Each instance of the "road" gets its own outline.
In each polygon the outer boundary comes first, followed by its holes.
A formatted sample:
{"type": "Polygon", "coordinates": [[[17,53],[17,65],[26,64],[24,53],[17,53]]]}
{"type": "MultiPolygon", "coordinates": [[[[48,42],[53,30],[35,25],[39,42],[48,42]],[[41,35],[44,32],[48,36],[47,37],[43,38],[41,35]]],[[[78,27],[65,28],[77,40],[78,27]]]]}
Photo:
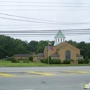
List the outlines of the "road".
{"type": "Polygon", "coordinates": [[[0,90],[83,90],[82,88],[82,84],[85,83],[83,82],[90,83],[90,66],[75,66],[71,67],[72,66],[68,67],[0,67],[0,90]]]}

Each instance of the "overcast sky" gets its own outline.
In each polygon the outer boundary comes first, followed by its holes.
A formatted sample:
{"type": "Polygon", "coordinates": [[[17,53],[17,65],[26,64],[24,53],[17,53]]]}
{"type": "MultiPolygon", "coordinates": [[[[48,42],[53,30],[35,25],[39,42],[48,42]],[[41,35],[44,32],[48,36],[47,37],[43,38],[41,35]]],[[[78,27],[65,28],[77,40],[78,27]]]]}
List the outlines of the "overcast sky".
{"type": "Polygon", "coordinates": [[[2,34],[6,35],[9,34],[11,37],[20,39],[28,41],[28,42],[32,40],[40,41],[41,40],[54,40],[54,37],[58,30],[62,30],[62,31],[66,38],[66,40],[71,40],[79,42],[83,41],[88,42],[90,42],[89,35],[90,37],[90,29],[89,31],[90,25],[90,0],[0,0],[0,32],[1,30],[0,34],[2,34]],[[31,34],[32,34],[31,30],[35,32],[41,30],[43,35],[36,35],[39,33],[33,34],[35,35],[29,35],[31,34]],[[45,30],[49,30],[46,32],[50,34],[48,35],[47,35],[42,31],[45,30]],[[9,31],[15,31],[11,33],[6,33],[9,31]],[[22,33],[20,33],[17,32],[16,31],[21,31],[22,33]],[[2,31],[6,31],[4,32],[2,33],[2,31]],[[16,35],[12,35],[16,33],[16,35]],[[28,35],[25,34],[30,34],[28,35]],[[25,32],[24,34],[23,32],[25,32]],[[79,33],[81,34],[78,34],[79,33]]]}

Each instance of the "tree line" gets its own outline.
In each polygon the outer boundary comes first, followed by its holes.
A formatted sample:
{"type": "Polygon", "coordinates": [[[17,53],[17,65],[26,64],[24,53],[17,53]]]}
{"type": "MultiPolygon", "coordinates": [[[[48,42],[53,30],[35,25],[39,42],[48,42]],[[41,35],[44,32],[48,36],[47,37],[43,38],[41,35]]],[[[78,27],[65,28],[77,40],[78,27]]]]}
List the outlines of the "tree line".
{"type": "MultiPolygon", "coordinates": [[[[40,40],[42,41],[34,41],[34,40],[29,42],[20,40],[21,39],[16,39],[12,38],[9,36],[0,35],[0,58],[6,58],[7,56],[10,57],[16,54],[32,54],[33,52],[38,53],[42,53],[44,49],[44,47],[48,45],[48,41],[40,40]]],[[[82,42],[78,43],[74,41],[71,40],[67,41],[67,42],[76,47],[80,49],[81,51],[81,55],[85,56],[83,57],[88,56],[90,59],[90,43],[88,43],[82,42]]],[[[52,45],[54,45],[54,41],[51,41],[52,45]]]]}

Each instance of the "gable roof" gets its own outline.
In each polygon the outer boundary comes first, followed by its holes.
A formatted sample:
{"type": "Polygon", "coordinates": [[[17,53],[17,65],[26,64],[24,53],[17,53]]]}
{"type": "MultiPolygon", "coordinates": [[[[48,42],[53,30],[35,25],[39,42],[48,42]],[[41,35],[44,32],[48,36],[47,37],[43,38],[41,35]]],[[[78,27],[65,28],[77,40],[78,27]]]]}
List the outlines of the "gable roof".
{"type": "Polygon", "coordinates": [[[34,55],[37,57],[43,57],[45,55],[43,53],[39,53],[39,54],[34,55]]]}
{"type": "Polygon", "coordinates": [[[58,57],[60,56],[56,53],[55,53],[49,56],[53,57],[58,57]]]}
{"type": "Polygon", "coordinates": [[[56,38],[65,38],[64,34],[60,31],[62,30],[59,30],[55,37],[56,38]]]}
{"type": "Polygon", "coordinates": [[[80,50],[80,49],[66,42],[63,42],[59,44],[54,47],[60,46],[61,47],[57,48],[57,50],[61,49],[68,45],[74,48],[75,49],[80,50]]]}
{"type": "Polygon", "coordinates": [[[14,57],[28,57],[32,55],[29,54],[18,54],[14,55],[14,57]]]}

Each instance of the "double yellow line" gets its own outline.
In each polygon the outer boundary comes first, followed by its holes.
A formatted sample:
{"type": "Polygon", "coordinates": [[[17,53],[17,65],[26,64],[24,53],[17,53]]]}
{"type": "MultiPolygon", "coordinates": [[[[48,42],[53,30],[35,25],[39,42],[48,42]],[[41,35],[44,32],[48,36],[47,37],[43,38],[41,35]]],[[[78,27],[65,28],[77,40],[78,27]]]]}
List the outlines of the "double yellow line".
{"type": "Polygon", "coordinates": [[[8,77],[12,77],[15,76],[15,75],[3,73],[0,73],[0,76],[8,77]]]}
{"type": "Polygon", "coordinates": [[[81,71],[71,70],[67,70],[65,71],[61,71],[67,73],[72,73],[83,74],[89,74],[90,72],[85,71],[81,71]]]}
{"type": "Polygon", "coordinates": [[[48,73],[35,71],[28,71],[26,72],[32,74],[36,75],[40,75],[47,76],[52,76],[56,74],[54,74],[48,73]]]}

